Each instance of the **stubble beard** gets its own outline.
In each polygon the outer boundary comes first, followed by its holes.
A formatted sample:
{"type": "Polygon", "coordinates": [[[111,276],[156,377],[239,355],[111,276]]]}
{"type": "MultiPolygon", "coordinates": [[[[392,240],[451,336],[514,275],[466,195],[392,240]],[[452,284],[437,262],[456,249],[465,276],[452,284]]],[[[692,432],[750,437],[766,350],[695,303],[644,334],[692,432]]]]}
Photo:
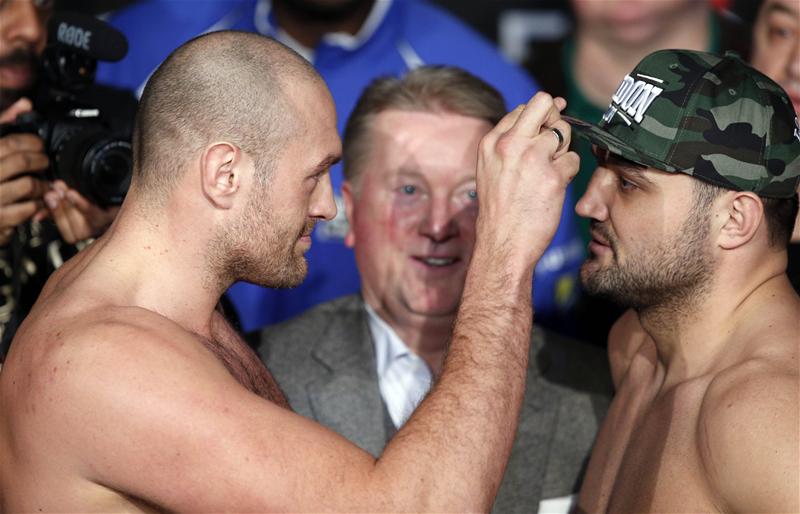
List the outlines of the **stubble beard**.
{"type": "Polygon", "coordinates": [[[591,270],[589,261],[582,266],[581,279],[584,289],[591,295],[603,296],[623,306],[631,307],[640,312],[648,310],[665,310],[671,312],[682,312],[692,307],[707,291],[713,275],[713,260],[708,247],[710,228],[707,213],[695,207],[680,229],[671,240],[663,242],[647,253],[629,256],[627,263],[620,264],[618,260],[618,241],[602,224],[594,228],[601,232],[609,242],[613,255],[613,263],[595,270],[591,270]]]}
{"type": "Polygon", "coordinates": [[[37,75],[38,69],[39,57],[33,49],[25,48],[16,48],[9,54],[0,59],[0,66],[13,65],[24,65],[28,67],[31,74],[31,80],[27,85],[18,89],[0,88],[0,111],[4,111],[20,98],[24,96],[31,97],[34,92],[33,89],[38,79],[37,75]]]}
{"type": "Polygon", "coordinates": [[[269,201],[269,196],[266,191],[261,193],[253,192],[244,213],[237,224],[212,241],[210,252],[212,256],[212,275],[218,277],[224,288],[236,281],[243,281],[265,287],[281,289],[295,287],[305,279],[307,272],[307,263],[303,254],[297,250],[297,243],[301,235],[313,229],[313,222],[306,222],[302,231],[293,226],[288,226],[275,216],[269,201]]]}

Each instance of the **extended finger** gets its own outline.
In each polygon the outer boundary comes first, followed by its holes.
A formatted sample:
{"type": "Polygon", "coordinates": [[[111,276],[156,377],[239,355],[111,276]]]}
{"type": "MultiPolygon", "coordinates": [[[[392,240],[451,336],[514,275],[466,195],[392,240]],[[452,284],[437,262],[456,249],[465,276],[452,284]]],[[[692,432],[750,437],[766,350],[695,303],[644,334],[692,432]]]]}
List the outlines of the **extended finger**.
{"type": "Polygon", "coordinates": [[[553,164],[563,178],[566,184],[568,184],[572,181],[579,171],[580,159],[577,153],[569,151],[554,159],[553,164]]]}
{"type": "Polygon", "coordinates": [[[47,183],[33,176],[28,175],[0,183],[0,205],[11,204],[21,200],[40,199],[48,189],[47,183]]]}
{"type": "Polygon", "coordinates": [[[0,158],[18,152],[28,151],[37,152],[43,152],[44,145],[41,139],[37,135],[28,133],[21,133],[8,135],[0,138],[0,158]]]}
{"type": "Polygon", "coordinates": [[[52,217],[64,241],[71,244],[77,241],[71,222],[70,218],[67,212],[68,207],[66,206],[67,200],[62,197],[63,193],[56,190],[53,190],[46,193],[45,198],[52,217]]]}
{"type": "Polygon", "coordinates": [[[25,173],[39,173],[47,169],[49,162],[47,156],[39,152],[30,152],[26,151],[0,156],[0,182],[10,179],[25,173]]]}
{"type": "Polygon", "coordinates": [[[16,117],[20,114],[31,111],[33,107],[31,100],[23,97],[19,99],[11,105],[5,110],[0,113],[0,123],[9,123],[15,121],[16,117]]]}
{"type": "Polygon", "coordinates": [[[547,93],[543,92],[538,92],[527,104],[519,116],[512,130],[523,136],[532,138],[538,135],[541,127],[551,115],[551,110],[558,116],[558,111],[551,96],[547,93]]]}
{"type": "Polygon", "coordinates": [[[0,208],[0,228],[7,228],[16,226],[32,217],[43,205],[41,201],[31,200],[32,201],[21,202],[8,205],[0,208]]]}

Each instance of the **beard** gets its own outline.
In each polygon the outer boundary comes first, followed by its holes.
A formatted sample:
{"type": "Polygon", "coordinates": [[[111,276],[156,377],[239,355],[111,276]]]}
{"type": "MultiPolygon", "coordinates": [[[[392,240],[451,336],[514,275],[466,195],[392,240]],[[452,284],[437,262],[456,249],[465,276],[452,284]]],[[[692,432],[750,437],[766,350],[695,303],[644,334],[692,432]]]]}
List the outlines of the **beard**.
{"type": "Polygon", "coordinates": [[[622,264],[618,261],[618,240],[605,226],[593,221],[591,229],[602,235],[609,243],[613,256],[613,264],[591,270],[592,257],[581,267],[581,280],[587,294],[603,296],[621,305],[631,307],[639,311],[650,308],[672,305],[682,309],[692,304],[706,289],[711,280],[713,263],[708,241],[710,226],[706,209],[695,205],[684,223],[671,239],[660,243],[654,248],[635,256],[631,255],[626,263],[622,264]]]}
{"type": "Polygon", "coordinates": [[[218,278],[223,288],[236,281],[243,281],[270,288],[288,288],[295,287],[303,281],[307,273],[307,263],[303,254],[297,250],[297,243],[300,237],[311,233],[315,224],[313,220],[306,221],[301,228],[289,226],[275,215],[270,205],[268,191],[255,190],[251,195],[244,213],[237,223],[212,240],[210,247],[212,275],[218,278]]]}
{"type": "Polygon", "coordinates": [[[0,67],[27,67],[31,73],[31,77],[28,84],[17,89],[4,88],[0,88],[0,112],[5,110],[17,100],[24,96],[31,96],[37,77],[38,67],[38,58],[35,52],[27,48],[18,48],[0,59],[0,67]]]}

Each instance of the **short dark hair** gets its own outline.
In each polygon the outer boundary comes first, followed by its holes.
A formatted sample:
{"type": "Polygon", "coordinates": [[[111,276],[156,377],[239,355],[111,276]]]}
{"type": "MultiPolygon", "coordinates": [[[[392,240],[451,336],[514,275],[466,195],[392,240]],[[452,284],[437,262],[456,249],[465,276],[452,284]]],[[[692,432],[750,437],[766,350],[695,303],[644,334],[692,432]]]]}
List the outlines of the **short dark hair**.
{"type": "Polygon", "coordinates": [[[343,144],[343,165],[345,179],[355,184],[360,176],[361,164],[369,149],[369,129],[373,118],[381,112],[392,109],[423,112],[447,112],[482,119],[495,126],[506,113],[506,107],[502,95],[485,81],[462,69],[450,66],[423,66],[414,69],[401,78],[389,76],[376,79],[363,91],[346,125],[343,144]]]}
{"type": "Polygon", "coordinates": [[[142,95],[136,119],[133,141],[134,165],[132,184],[146,201],[161,203],[176,186],[185,168],[191,150],[197,150],[217,139],[228,139],[256,158],[257,179],[265,183],[279,149],[292,130],[292,107],[286,93],[292,80],[308,81],[321,80],[311,66],[291,49],[267,37],[252,33],[233,31],[221,31],[198,36],[172,52],[149,79],[142,95]]]}
{"type": "MultiPolygon", "coordinates": [[[[767,224],[769,245],[786,247],[790,242],[798,212],[798,193],[789,198],[772,198],[760,197],[764,210],[764,216],[767,224]]],[[[705,208],[709,207],[714,200],[728,189],[717,186],[696,178],[694,182],[694,196],[695,204],[705,208]]]]}

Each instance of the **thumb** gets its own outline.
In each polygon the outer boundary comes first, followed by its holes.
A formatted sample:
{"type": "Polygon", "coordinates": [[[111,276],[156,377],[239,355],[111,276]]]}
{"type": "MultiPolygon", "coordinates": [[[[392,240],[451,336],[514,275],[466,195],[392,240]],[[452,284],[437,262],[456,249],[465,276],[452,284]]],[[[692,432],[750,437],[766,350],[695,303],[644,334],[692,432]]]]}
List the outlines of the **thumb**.
{"type": "Polygon", "coordinates": [[[0,114],[0,123],[9,123],[14,121],[18,115],[31,111],[33,107],[32,102],[26,98],[20,98],[0,114]]]}

